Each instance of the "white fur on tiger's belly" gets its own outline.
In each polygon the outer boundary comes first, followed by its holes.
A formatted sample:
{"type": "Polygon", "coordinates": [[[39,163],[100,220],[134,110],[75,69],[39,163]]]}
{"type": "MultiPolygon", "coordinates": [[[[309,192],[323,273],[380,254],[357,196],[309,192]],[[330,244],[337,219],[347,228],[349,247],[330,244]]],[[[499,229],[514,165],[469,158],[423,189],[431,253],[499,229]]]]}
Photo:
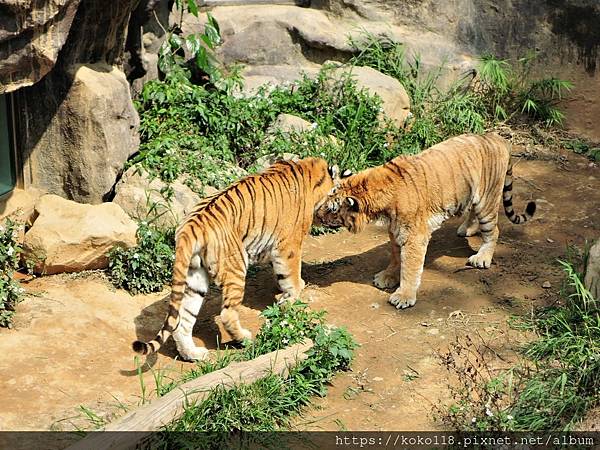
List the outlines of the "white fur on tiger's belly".
{"type": "Polygon", "coordinates": [[[381,215],[377,217],[376,218],[374,224],[379,227],[385,227],[389,226],[390,222],[389,216],[381,215]]]}
{"type": "Polygon", "coordinates": [[[434,231],[438,230],[448,217],[448,215],[443,213],[437,213],[439,214],[435,214],[429,218],[427,222],[430,232],[434,232],[434,231]]]}

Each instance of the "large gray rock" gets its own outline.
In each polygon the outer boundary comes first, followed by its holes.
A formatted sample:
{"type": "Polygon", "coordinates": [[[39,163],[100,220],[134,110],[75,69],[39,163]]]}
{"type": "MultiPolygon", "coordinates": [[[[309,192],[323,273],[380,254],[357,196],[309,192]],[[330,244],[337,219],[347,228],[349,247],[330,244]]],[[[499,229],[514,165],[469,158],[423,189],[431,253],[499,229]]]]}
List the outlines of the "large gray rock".
{"type": "MultiPolygon", "coordinates": [[[[152,178],[142,167],[132,166],[124,174],[115,188],[115,195],[113,202],[119,205],[132,217],[139,219],[154,221],[157,225],[165,227],[177,225],[200,200],[201,196],[193,191],[179,179],[170,185],[173,195],[167,200],[163,193],[167,187],[166,183],[157,178],[152,178]]],[[[210,195],[218,191],[207,185],[204,189],[206,195],[210,195]]]]}
{"type": "Polygon", "coordinates": [[[600,301],[600,239],[591,247],[584,282],[586,287],[591,293],[594,298],[600,301]]]}
{"type": "Polygon", "coordinates": [[[34,272],[44,274],[54,274],[64,272],[76,272],[84,270],[105,268],[108,264],[107,253],[115,246],[132,247],[136,245],[137,224],[115,203],[105,203],[98,205],[86,205],[67,200],[55,195],[48,194],[41,197],[35,207],[38,216],[33,225],[25,235],[22,258],[35,262],[34,272]]]}
{"type": "Polygon", "coordinates": [[[48,124],[45,131],[37,143],[35,156],[29,161],[32,179],[37,180],[37,186],[49,192],[86,203],[101,203],[106,195],[112,188],[127,158],[138,150],[139,138],[137,131],[139,119],[130,97],[129,86],[124,74],[117,68],[102,64],[72,66],[69,71],[72,82],[67,94],[48,124]]]}
{"type": "MultiPolygon", "coordinates": [[[[123,0],[108,3],[102,0],[0,0],[0,92],[11,91],[36,83],[44,78],[55,67],[63,68],[78,63],[93,63],[101,61],[113,64],[121,61],[130,13],[140,0],[123,0]]],[[[38,106],[44,99],[37,97],[38,106]]]]}
{"type": "MultiPolygon", "coordinates": [[[[240,62],[251,65],[282,65],[286,64],[308,66],[312,64],[319,64],[328,59],[340,59],[345,60],[356,50],[349,42],[347,34],[353,30],[351,24],[341,24],[331,20],[324,12],[310,8],[278,5],[216,7],[210,12],[220,24],[223,42],[218,49],[218,55],[226,62],[240,62]]],[[[206,22],[206,16],[202,14],[197,18],[190,15],[186,16],[182,27],[185,34],[201,30],[206,22]]],[[[179,18],[173,17],[173,21],[179,18]]]]}
{"type": "Polygon", "coordinates": [[[244,83],[240,92],[235,95],[251,96],[256,95],[261,88],[266,88],[267,92],[278,86],[289,86],[297,80],[301,79],[305,75],[311,78],[315,78],[319,71],[319,66],[279,65],[260,65],[258,66],[246,66],[243,71],[244,83]]]}
{"type": "Polygon", "coordinates": [[[22,179],[25,188],[35,187],[83,201],[99,202],[104,194],[111,189],[109,178],[114,183],[116,160],[122,161],[137,145],[136,128],[137,120],[127,85],[121,73],[112,67],[122,67],[124,44],[130,13],[140,0],[123,0],[112,2],[101,0],[0,0],[0,31],[7,40],[0,39],[0,53],[6,44],[7,53],[22,61],[4,65],[4,54],[0,54],[0,82],[20,79],[19,71],[12,71],[17,67],[23,67],[25,78],[12,85],[11,89],[35,83],[31,86],[21,88],[15,93],[17,121],[20,125],[17,130],[18,148],[23,166],[22,179]],[[73,102],[73,96],[81,94],[83,87],[75,77],[75,70],[85,64],[97,74],[95,86],[98,90],[86,99],[73,102]],[[107,140],[98,139],[97,127],[105,127],[107,140]],[[94,157],[83,156],[74,158],[75,153],[96,152],[94,157]],[[39,46],[43,51],[30,53],[31,47],[39,46]],[[108,163],[97,156],[106,152],[108,163]],[[104,170],[107,174],[103,177],[96,173],[104,170]],[[47,62],[55,60],[53,67],[47,62]],[[93,179],[87,182],[88,175],[93,179]]]}
{"type": "MultiPolygon", "coordinates": [[[[210,11],[221,25],[223,43],[218,49],[218,55],[225,63],[242,62],[250,66],[273,65],[289,65],[299,67],[313,67],[328,60],[346,61],[358,50],[352,42],[360,39],[367,32],[404,43],[414,52],[422,55],[424,64],[435,65],[442,63],[451,71],[470,61],[455,43],[445,37],[420,29],[410,29],[391,25],[387,20],[365,20],[359,16],[358,20],[349,20],[345,17],[337,17],[317,9],[278,5],[216,7],[210,11]]],[[[204,14],[197,18],[189,15],[184,21],[184,33],[202,30],[207,18],[204,14]]]]}
{"type": "Polygon", "coordinates": [[[268,133],[274,133],[278,132],[289,133],[298,133],[311,131],[313,129],[313,125],[309,122],[302,118],[291,114],[282,113],[278,115],[274,122],[269,126],[268,133]]]}

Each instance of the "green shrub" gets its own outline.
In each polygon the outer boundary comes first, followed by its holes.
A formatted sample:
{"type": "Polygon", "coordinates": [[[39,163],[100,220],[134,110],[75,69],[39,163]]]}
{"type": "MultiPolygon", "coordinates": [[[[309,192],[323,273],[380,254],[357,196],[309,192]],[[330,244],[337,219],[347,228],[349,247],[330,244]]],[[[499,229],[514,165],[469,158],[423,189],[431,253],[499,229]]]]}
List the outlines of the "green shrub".
{"type": "Polygon", "coordinates": [[[167,50],[164,57],[169,63],[164,80],[147,82],[136,102],[140,117],[141,144],[139,154],[131,161],[139,163],[168,183],[186,173],[190,187],[200,192],[203,184],[223,188],[241,175],[231,167],[239,166],[251,172],[260,169],[254,164],[259,157],[292,153],[301,156],[321,156],[342,167],[357,170],[382,163],[402,153],[413,154],[460,133],[481,133],[499,121],[511,119],[526,114],[549,125],[561,124],[563,116],[556,104],[571,87],[571,83],[553,78],[531,79],[531,58],[522,58],[515,69],[506,61],[486,56],[481,59],[478,80],[474,82],[474,73],[468,74],[446,88],[439,88],[443,68],[425,69],[419,56],[407,56],[404,45],[366,33],[352,43],[360,50],[350,64],[369,66],[398,79],[404,86],[411,100],[412,126],[408,131],[400,130],[387,121],[380,120],[381,99],[357,88],[355,83],[348,75],[334,82],[331,78],[332,67],[324,66],[315,79],[305,76],[293,83],[269,90],[265,87],[252,97],[232,96],[233,91],[244,83],[237,68],[224,69],[214,57],[199,58],[214,69],[204,69],[213,74],[199,85],[179,55],[182,47],[212,55],[212,50],[220,41],[218,25],[211,16],[204,35],[191,38],[191,43],[180,37],[167,50]],[[281,112],[297,115],[314,124],[312,130],[304,133],[283,133],[267,136],[268,127],[281,112]]]}
{"type": "Polygon", "coordinates": [[[175,256],[174,250],[175,244],[175,230],[172,228],[165,231],[157,228],[145,222],[140,222],[137,232],[138,242],[136,247],[127,249],[120,247],[114,247],[109,253],[109,264],[108,271],[109,277],[115,286],[126,290],[133,294],[154,292],[161,291],[171,280],[173,263],[175,256]]]}
{"type": "Polygon", "coordinates": [[[408,57],[402,44],[367,33],[352,42],[360,51],[350,62],[355,65],[368,66],[397,79],[401,82],[410,98],[413,117],[412,127],[406,132],[400,133],[397,153],[416,153],[455,135],[463,133],[482,133],[487,125],[484,113],[485,109],[480,97],[469,88],[469,79],[460,79],[445,89],[440,88],[441,67],[430,70],[425,69],[418,55],[408,57]]]}
{"type": "Polygon", "coordinates": [[[552,77],[533,80],[531,70],[533,57],[520,58],[514,66],[507,61],[488,56],[482,56],[477,71],[479,78],[474,82],[475,72],[466,74],[445,89],[439,87],[443,68],[425,69],[418,55],[407,56],[404,46],[391,40],[366,33],[351,43],[359,49],[359,53],[351,59],[352,64],[372,67],[399,80],[405,88],[411,100],[411,111],[414,115],[413,127],[400,138],[403,152],[414,153],[455,135],[463,133],[481,133],[499,121],[512,119],[524,114],[549,126],[561,125],[565,116],[556,105],[572,87],[572,83],[552,77]]]}
{"type": "Polygon", "coordinates": [[[586,156],[593,161],[600,162],[600,146],[594,146],[590,143],[584,140],[579,138],[580,139],[572,139],[565,142],[564,143],[565,148],[572,150],[576,153],[586,156]]]}
{"type": "Polygon", "coordinates": [[[18,224],[8,218],[4,224],[0,223],[0,327],[11,327],[13,320],[16,306],[23,298],[24,290],[13,278],[14,271],[18,268],[20,258],[21,248],[16,241],[18,224]]]}
{"type": "Polygon", "coordinates": [[[381,163],[401,150],[394,146],[390,147],[389,142],[399,135],[399,130],[389,122],[380,120],[381,108],[381,99],[357,88],[356,82],[348,72],[333,81],[331,73],[334,67],[324,66],[314,80],[306,76],[289,87],[280,87],[271,92],[268,98],[271,102],[276,113],[273,117],[280,113],[287,113],[299,116],[313,124],[313,131],[290,139],[289,135],[281,136],[265,146],[261,152],[280,154],[286,151],[304,156],[322,156],[341,167],[357,170],[381,163]],[[330,135],[336,139],[330,141],[330,135]]]}
{"type": "Polygon", "coordinates": [[[347,75],[332,86],[327,85],[331,68],[324,68],[315,80],[306,76],[289,86],[280,86],[269,92],[263,90],[255,97],[234,97],[228,92],[211,87],[194,85],[187,77],[168,76],[162,81],[147,82],[136,102],[140,117],[141,144],[139,153],[130,163],[139,163],[166,182],[171,182],[183,174],[189,174],[190,178],[218,188],[224,187],[239,177],[239,173],[231,169],[235,164],[252,171],[257,169],[254,164],[260,156],[290,153],[306,156],[321,156],[343,167],[357,170],[383,162],[400,151],[399,147],[387,143],[400,133],[394,126],[379,120],[381,105],[380,99],[356,88],[356,83],[347,75]],[[272,137],[267,137],[267,129],[280,113],[294,114],[314,123],[312,132],[296,134],[279,133],[272,137]]]}

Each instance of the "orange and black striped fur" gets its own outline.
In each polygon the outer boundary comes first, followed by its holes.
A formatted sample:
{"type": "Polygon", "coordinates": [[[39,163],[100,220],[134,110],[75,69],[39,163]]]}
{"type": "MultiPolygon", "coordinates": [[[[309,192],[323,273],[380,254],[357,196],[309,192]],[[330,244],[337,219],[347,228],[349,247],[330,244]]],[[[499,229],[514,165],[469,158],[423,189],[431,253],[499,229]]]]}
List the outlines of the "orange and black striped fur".
{"type": "Polygon", "coordinates": [[[329,167],[324,159],[308,158],[296,162],[288,161],[277,162],[261,174],[251,175],[235,183],[225,190],[201,201],[178,228],[176,250],[169,310],[163,326],[154,340],[147,343],[137,341],[133,343],[133,350],[144,355],[157,351],[171,334],[174,338],[179,353],[185,360],[201,360],[207,356],[208,349],[194,345],[191,332],[208,290],[210,278],[222,289],[222,310],[220,316],[223,326],[237,342],[251,337],[251,333],[240,324],[237,308],[243,300],[246,274],[249,263],[270,260],[282,292],[280,301],[296,298],[305,285],[301,277],[301,255],[303,241],[312,223],[315,210],[325,200],[337,177],[337,167],[329,167]]]}
{"type": "Polygon", "coordinates": [[[512,205],[512,166],[510,162],[511,143],[494,133],[483,135],[463,135],[446,140],[415,156],[400,156],[381,166],[365,170],[343,180],[317,212],[316,220],[330,226],[344,226],[352,232],[359,232],[371,220],[381,217],[389,219],[389,235],[392,247],[391,260],[387,268],[374,276],[374,284],[380,288],[400,287],[390,296],[389,302],[398,308],[407,308],[415,304],[426,252],[431,234],[449,217],[462,214],[465,220],[458,230],[458,236],[471,236],[480,231],[483,242],[478,252],[467,260],[469,264],[478,268],[490,268],[499,232],[497,224],[499,204],[503,202],[505,214],[515,224],[524,223],[533,216],[536,206],[533,201],[527,205],[525,214],[515,214],[512,205]]]}

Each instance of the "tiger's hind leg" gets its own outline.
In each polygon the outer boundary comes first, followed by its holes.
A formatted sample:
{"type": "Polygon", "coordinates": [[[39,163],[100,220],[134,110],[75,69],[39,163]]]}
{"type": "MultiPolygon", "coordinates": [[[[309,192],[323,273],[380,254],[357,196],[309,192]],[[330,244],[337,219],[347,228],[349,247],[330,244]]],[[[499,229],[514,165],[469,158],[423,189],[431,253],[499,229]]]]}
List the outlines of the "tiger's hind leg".
{"type": "Polygon", "coordinates": [[[457,231],[457,235],[461,237],[467,237],[474,236],[479,230],[479,221],[473,207],[463,216],[465,220],[463,222],[459,227],[457,231]]]}
{"type": "Polygon", "coordinates": [[[498,204],[494,202],[494,205],[478,212],[477,213],[478,223],[483,242],[477,253],[468,258],[468,264],[477,268],[490,268],[499,234],[499,230],[497,225],[498,219],[498,204]]]}
{"type": "Polygon", "coordinates": [[[387,268],[374,275],[373,284],[380,289],[392,288],[398,285],[400,281],[401,261],[401,248],[398,244],[394,235],[389,231],[389,235],[391,246],[391,258],[387,268]]]}
{"type": "Polygon", "coordinates": [[[241,342],[245,339],[252,339],[252,333],[248,330],[242,327],[239,318],[238,306],[242,303],[244,297],[246,268],[246,264],[242,257],[238,258],[229,258],[227,267],[223,270],[223,274],[218,280],[219,285],[222,286],[222,309],[220,315],[221,321],[225,329],[235,341],[241,342]]]}
{"type": "Polygon", "coordinates": [[[271,256],[272,264],[277,280],[279,286],[282,292],[277,298],[277,303],[281,304],[289,300],[296,300],[305,286],[305,282],[301,277],[301,248],[294,248],[295,246],[288,246],[286,250],[280,249],[274,250],[271,256]]]}
{"type": "Polygon", "coordinates": [[[209,277],[207,272],[201,265],[199,256],[193,256],[185,282],[186,284],[179,313],[179,323],[173,334],[177,349],[181,357],[186,360],[192,361],[205,359],[208,355],[208,350],[204,347],[197,347],[194,342],[192,336],[192,331],[208,290],[209,282],[209,277]]]}

